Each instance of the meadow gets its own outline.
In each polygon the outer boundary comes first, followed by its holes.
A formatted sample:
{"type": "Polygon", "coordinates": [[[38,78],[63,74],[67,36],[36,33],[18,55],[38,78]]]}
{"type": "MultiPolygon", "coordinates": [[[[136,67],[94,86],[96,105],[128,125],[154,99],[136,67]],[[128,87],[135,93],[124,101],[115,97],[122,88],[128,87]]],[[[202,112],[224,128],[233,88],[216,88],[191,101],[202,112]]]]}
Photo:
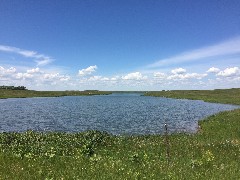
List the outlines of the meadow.
{"type": "Polygon", "coordinates": [[[23,98],[40,97],[52,97],[69,96],[78,96],[95,95],[105,95],[110,94],[110,92],[102,91],[65,91],[43,91],[25,90],[10,90],[0,89],[0,99],[13,98],[23,98]]]}
{"type": "Polygon", "coordinates": [[[184,99],[201,100],[208,102],[218,103],[229,104],[233,104],[240,105],[240,88],[233,88],[231,89],[226,89],[206,90],[181,90],[161,91],[150,91],[144,94],[144,95],[149,96],[161,97],[172,98],[184,99]]]}
{"type": "MultiPolygon", "coordinates": [[[[240,179],[240,109],[232,111],[219,113],[199,122],[199,131],[195,134],[183,134],[183,133],[167,135],[115,136],[104,132],[94,131],[90,131],[79,133],[66,133],[54,132],[48,133],[28,131],[23,133],[0,133],[0,179],[240,179]]],[[[239,89],[219,90],[209,92],[195,91],[180,92],[174,93],[175,98],[188,98],[187,93],[190,99],[199,99],[207,101],[223,103],[239,104],[239,89]]],[[[152,92],[148,95],[162,96],[160,92],[152,92]]]]}

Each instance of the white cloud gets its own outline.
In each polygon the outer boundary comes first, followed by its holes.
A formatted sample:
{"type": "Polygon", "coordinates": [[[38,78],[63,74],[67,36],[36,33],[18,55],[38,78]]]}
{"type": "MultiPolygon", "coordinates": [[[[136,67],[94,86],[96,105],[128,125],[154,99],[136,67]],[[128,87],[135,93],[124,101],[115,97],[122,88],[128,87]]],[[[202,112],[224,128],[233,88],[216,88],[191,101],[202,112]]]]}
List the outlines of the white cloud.
{"type": "Polygon", "coordinates": [[[16,68],[12,67],[8,69],[7,68],[6,72],[11,74],[16,72],[16,68]]]}
{"type": "Polygon", "coordinates": [[[16,72],[16,68],[15,67],[11,67],[8,69],[3,68],[5,67],[0,66],[0,74],[3,75],[7,75],[12,74],[16,72]]]}
{"type": "Polygon", "coordinates": [[[240,37],[237,37],[230,40],[222,42],[221,43],[210,46],[204,47],[199,49],[191,50],[193,51],[188,51],[183,53],[169,58],[163,59],[160,60],[152,64],[148,65],[148,68],[153,68],[166,66],[168,65],[179,64],[187,62],[191,62],[199,60],[206,58],[227,55],[239,54],[240,52],[240,37]]]}
{"type": "Polygon", "coordinates": [[[130,73],[125,76],[122,76],[122,79],[125,80],[143,80],[147,79],[147,76],[143,76],[140,72],[133,72],[135,73],[130,73]]]}
{"type": "Polygon", "coordinates": [[[107,81],[112,80],[107,77],[104,77],[103,76],[102,81],[107,81]]]}
{"type": "Polygon", "coordinates": [[[85,69],[79,70],[79,74],[78,72],[79,76],[85,76],[90,75],[94,72],[96,71],[97,67],[96,65],[92,66],[89,66],[89,67],[85,69]]]}
{"type": "Polygon", "coordinates": [[[31,69],[26,67],[17,69],[13,67],[8,69],[1,66],[0,67],[0,84],[7,85],[16,85],[14,86],[23,85],[29,88],[27,89],[34,89],[39,88],[42,90],[54,90],[52,89],[59,90],[64,90],[61,88],[66,87],[64,88],[68,89],[68,84],[72,84],[76,83],[70,79],[72,78],[68,75],[65,75],[58,73],[56,69],[45,69],[46,73],[41,69],[37,67],[31,69]]]}
{"type": "Polygon", "coordinates": [[[186,73],[188,74],[176,74],[168,76],[167,79],[172,80],[179,80],[194,79],[201,79],[207,76],[207,74],[190,73],[186,73]]]}
{"type": "Polygon", "coordinates": [[[192,79],[193,78],[197,79],[201,79],[207,76],[207,74],[203,74],[193,73],[189,73],[185,74],[185,77],[188,79],[192,79]]]}
{"type": "Polygon", "coordinates": [[[11,52],[16,52],[20,50],[17,48],[8,46],[0,45],[0,51],[11,52]]]}
{"type": "Polygon", "coordinates": [[[32,68],[34,69],[27,70],[27,73],[31,74],[35,73],[39,73],[40,72],[40,68],[36,67],[38,68],[32,68]]]}
{"type": "Polygon", "coordinates": [[[93,76],[88,79],[90,81],[98,81],[102,80],[102,77],[100,76],[93,76]]]}
{"type": "Polygon", "coordinates": [[[71,79],[70,76],[65,75],[67,76],[62,75],[64,76],[60,76],[60,79],[58,80],[63,81],[69,81],[71,79]]]}
{"type": "Polygon", "coordinates": [[[116,77],[111,77],[113,78],[109,77],[96,76],[92,76],[87,79],[85,80],[88,81],[100,81],[98,82],[103,81],[116,81],[119,79],[116,77]]]}
{"type": "Polygon", "coordinates": [[[221,71],[217,74],[217,76],[221,76],[226,77],[235,76],[240,74],[240,69],[238,67],[235,67],[231,68],[226,68],[225,70],[221,71]]]}
{"type": "Polygon", "coordinates": [[[24,80],[28,78],[32,78],[34,76],[32,74],[26,73],[17,73],[15,76],[16,79],[24,79],[24,80]]]}
{"type": "Polygon", "coordinates": [[[54,60],[48,57],[45,57],[45,58],[41,60],[37,60],[35,61],[37,64],[37,66],[44,66],[51,63],[51,62],[54,60]]]}
{"type": "Polygon", "coordinates": [[[44,74],[43,78],[46,79],[53,79],[59,77],[59,73],[46,73],[48,74],[44,74]]]}
{"type": "Polygon", "coordinates": [[[125,76],[122,76],[122,79],[125,80],[143,80],[147,79],[147,76],[143,76],[140,72],[133,72],[135,73],[130,73],[125,76]]]}
{"type": "Polygon", "coordinates": [[[33,58],[35,62],[36,62],[38,66],[43,66],[48,64],[52,62],[54,60],[48,56],[41,54],[38,53],[34,51],[24,50],[19,48],[8,46],[0,45],[0,51],[12,53],[15,53],[23,56],[29,58],[33,58]]]}
{"type": "MultiPolygon", "coordinates": [[[[130,73],[123,76],[111,76],[91,75],[77,78],[77,75],[70,76],[64,74],[64,72],[59,69],[52,69],[47,68],[45,69],[37,67],[31,68],[28,67],[22,68],[15,67],[7,68],[0,66],[0,84],[9,85],[25,85],[28,89],[45,90],[69,90],[73,89],[80,90],[88,89],[111,90],[150,90],[173,89],[201,89],[226,88],[239,87],[240,77],[240,67],[230,67],[216,73],[217,77],[210,76],[206,73],[206,69],[214,71],[214,68],[206,68],[199,72],[193,71],[190,73],[182,68],[175,69],[161,72],[161,71],[153,73],[135,72],[130,73]]],[[[91,70],[91,68],[86,68],[87,72],[91,70]]]]}
{"type": "MultiPolygon", "coordinates": [[[[16,51],[17,53],[26,57],[35,57],[39,54],[38,53],[34,51],[22,50],[16,48],[16,49],[15,53],[16,51]]],[[[11,51],[13,52],[15,51],[11,51]]]]}
{"type": "Polygon", "coordinates": [[[166,78],[166,74],[164,73],[159,72],[155,72],[154,75],[155,78],[163,79],[166,78]]]}
{"type": "Polygon", "coordinates": [[[47,81],[51,81],[55,83],[58,81],[62,81],[61,82],[65,81],[69,81],[71,78],[70,76],[66,75],[62,75],[58,73],[47,73],[43,75],[43,79],[47,81]]]}
{"type": "Polygon", "coordinates": [[[221,70],[220,69],[213,67],[212,67],[208,69],[207,73],[217,73],[221,70]]]}
{"type": "Polygon", "coordinates": [[[182,74],[186,73],[186,69],[180,68],[176,68],[178,69],[173,69],[171,72],[174,74],[182,74]]]}
{"type": "Polygon", "coordinates": [[[119,78],[120,77],[113,77],[109,80],[113,81],[117,81],[119,78]]]}

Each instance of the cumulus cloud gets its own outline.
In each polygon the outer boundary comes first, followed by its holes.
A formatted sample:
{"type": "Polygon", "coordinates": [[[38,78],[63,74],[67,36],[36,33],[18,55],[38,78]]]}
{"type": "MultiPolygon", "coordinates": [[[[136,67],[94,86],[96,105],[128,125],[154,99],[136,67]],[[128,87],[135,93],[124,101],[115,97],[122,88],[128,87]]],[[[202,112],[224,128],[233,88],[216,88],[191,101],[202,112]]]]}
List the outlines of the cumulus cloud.
{"type": "Polygon", "coordinates": [[[66,75],[63,75],[59,77],[59,80],[62,81],[69,81],[71,79],[70,76],[66,75]]]}
{"type": "Polygon", "coordinates": [[[186,69],[180,68],[176,68],[178,69],[173,69],[171,72],[174,74],[182,74],[186,73],[186,69]]]}
{"type": "Polygon", "coordinates": [[[179,80],[194,79],[201,79],[207,76],[207,74],[190,73],[185,73],[187,74],[177,74],[171,75],[166,78],[169,80],[179,80]]]}
{"type": "Polygon", "coordinates": [[[90,81],[98,81],[102,80],[102,76],[93,76],[88,79],[90,81]]]}
{"type": "Polygon", "coordinates": [[[217,73],[221,70],[220,69],[213,67],[212,67],[208,69],[207,73],[217,73]]]}
{"type": "Polygon", "coordinates": [[[79,74],[78,72],[79,76],[85,76],[90,75],[96,71],[97,67],[96,65],[92,66],[89,66],[89,67],[85,69],[79,70],[79,74]]]}
{"type": "Polygon", "coordinates": [[[189,73],[185,74],[186,79],[187,78],[191,78],[189,79],[193,78],[197,79],[201,79],[207,76],[207,74],[203,74],[193,73],[189,73]]]}
{"type": "Polygon", "coordinates": [[[65,75],[58,73],[56,69],[55,70],[47,69],[45,70],[49,73],[46,73],[38,68],[38,67],[30,69],[31,68],[22,68],[20,67],[17,72],[17,69],[13,67],[9,68],[5,68],[1,66],[0,67],[0,84],[9,85],[22,85],[26,86],[30,89],[34,89],[44,87],[48,88],[44,90],[48,90],[54,89],[58,90],[62,88],[60,87],[68,87],[68,84],[74,84],[74,81],[72,81],[70,76],[69,75],[65,75]]]}
{"type": "Polygon", "coordinates": [[[140,72],[133,72],[135,73],[130,73],[125,76],[122,76],[122,79],[125,80],[143,80],[147,79],[147,76],[143,76],[140,72]]]}
{"type": "Polygon", "coordinates": [[[36,67],[38,68],[32,68],[34,69],[27,70],[27,73],[31,74],[35,73],[39,73],[40,72],[40,68],[36,67]]]}
{"type": "Polygon", "coordinates": [[[16,72],[16,68],[15,67],[11,67],[8,69],[3,68],[5,67],[0,66],[0,74],[3,75],[7,75],[12,74],[16,72]]]}
{"type": "Polygon", "coordinates": [[[229,77],[239,75],[240,73],[240,69],[237,67],[233,67],[231,68],[226,68],[225,70],[221,71],[216,75],[218,76],[229,77]]]}
{"type": "Polygon", "coordinates": [[[116,81],[120,78],[118,77],[113,77],[109,79],[112,81],[116,81]]]}
{"type": "Polygon", "coordinates": [[[0,45],[0,51],[11,53],[15,53],[23,56],[29,58],[33,58],[35,62],[36,62],[38,66],[43,66],[48,64],[52,62],[54,60],[48,56],[47,56],[43,54],[39,54],[39,53],[35,51],[25,50],[19,48],[8,46],[0,45]]]}
{"type": "Polygon", "coordinates": [[[16,79],[23,79],[23,80],[32,78],[34,76],[32,74],[26,73],[17,73],[15,76],[16,79]]]}
{"type": "Polygon", "coordinates": [[[68,81],[72,78],[70,76],[66,75],[62,75],[58,73],[47,73],[43,75],[43,79],[49,81],[59,81],[57,80],[62,81],[68,81]]]}
{"type": "Polygon", "coordinates": [[[43,78],[46,79],[53,79],[57,77],[59,77],[59,73],[46,73],[48,74],[44,74],[43,78]]]}
{"type": "Polygon", "coordinates": [[[214,67],[209,68],[207,72],[216,72],[217,77],[210,76],[206,78],[209,74],[205,73],[206,69],[201,72],[203,73],[189,72],[182,68],[177,68],[169,71],[150,73],[138,72],[134,72],[120,76],[110,76],[92,75],[97,67],[93,66],[81,70],[84,76],[76,79],[77,75],[73,76],[65,75],[58,69],[45,69],[37,67],[31,68],[14,67],[8,68],[0,66],[0,83],[8,85],[15,84],[24,85],[30,89],[43,88],[46,90],[73,89],[89,89],[89,87],[102,90],[110,89],[123,90],[121,89],[130,90],[137,90],[141,89],[150,90],[162,88],[173,89],[178,89],[185,88],[183,89],[200,88],[224,88],[239,87],[240,77],[240,67],[232,67],[217,71],[219,69],[214,67]]]}
{"type": "Polygon", "coordinates": [[[85,80],[88,81],[113,81],[111,82],[119,80],[119,77],[115,76],[117,77],[110,77],[96,76],[92,76],[87,79],[85,80]]]}
{"type": "Polygon", "coordinates": [[[8,69],[7,68],[6,73],[10,73],[11,74],[16,72],[16,68],[12,67],[8,69]]]}
{"type": "Polygon", "coordinates": [[[155,78],[163,79],[166,78],[166,74],[164,73],[159,72],[155,72],[154,75],[155,78]]]}

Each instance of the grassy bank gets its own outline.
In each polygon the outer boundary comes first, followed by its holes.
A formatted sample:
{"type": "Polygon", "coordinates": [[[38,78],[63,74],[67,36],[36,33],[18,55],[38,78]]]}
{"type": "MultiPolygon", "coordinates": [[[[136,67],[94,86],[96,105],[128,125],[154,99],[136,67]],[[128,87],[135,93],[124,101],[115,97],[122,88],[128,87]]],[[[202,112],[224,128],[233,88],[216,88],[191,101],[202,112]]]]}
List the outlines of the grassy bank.
{"type": "Polygon", "coordinates": [[[168,162],[166,154],[164,136],[156,135],[128,137],[114,136],[103,132],[91,131],[77,134],[53,133],[44,134],[29,131],[24,133],[1,133],[0,136],[0,179],[62,179],[141,179],[219,179],[239,179],[240,175],[240,110],[236,110],[231,112],[225,112],[208,118],[200,123],[201,127],[201,131],[195,135],[177,134],[169,136],[170,148],[170,157],[168,162]]]}
{"type": "Polygon", "coordinates": [[[0,99],[9,98],[21,98],[38,97],[52,97],[69,96],[75,96],[92,95],[103,95],[110,94],[110,92],[102,91],[42,91],[24,90],[8,90],[0,89],[0,99]]]}
{"type": "Polygon", "coordinates": [[[235,104],[240,105],[240,88],[236,88],[234,89],[229,89],[209,90],[182,90],[162,91],[151,91],[144,94],[147,96],[165,97],[169,98],[188,99],[199,100],[203,100],[207,102],[223,103],[228,104],[235,104]]]}
{"type": "MultiPolygon", "coordinates": [[[[165,137],[160,135],[132,136],[114,136],[103,132],[91,131],[76,134],[58,133],[39,133],[30,131],[23,133],[0,133],[0,179],[104,179],[240,179],[240,109],[232,111],[219,113],[204,120],[199,123],[201,128],[197,134],[174,134],[169,136],[169,158],[166,154],[166,144],[165,137]]],[[[228,103],[237,104],[234,98],[228,103]]]]}

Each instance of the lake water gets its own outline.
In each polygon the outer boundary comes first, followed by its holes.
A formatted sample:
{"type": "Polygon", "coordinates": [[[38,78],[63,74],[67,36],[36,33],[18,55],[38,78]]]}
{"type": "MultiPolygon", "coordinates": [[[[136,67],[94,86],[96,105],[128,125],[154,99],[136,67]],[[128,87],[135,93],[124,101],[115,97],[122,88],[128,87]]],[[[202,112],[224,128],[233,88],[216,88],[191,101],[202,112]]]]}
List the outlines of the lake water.
{"type": "Polygon", "coordinates": [[[167,122],[170,132],[196,132],[198,126],[197,122],[206,117],[217,113],[221,111],[232,110],[240,107],[239,106],[208,103],[202,101],[184,100],[143,96],[139,96],[142,94],[120,94],[116,93],[111,95],[87,96],[73,96],[53,98],[33,98],[11,99],[0,99],[0,132],[18,131],[19,132],[31,129],[37,131],[52,131],[79,132],[89,130],[97,130],[106,131],[113,134],[162,134],[164,131],[164,124],[167,122]]]}

